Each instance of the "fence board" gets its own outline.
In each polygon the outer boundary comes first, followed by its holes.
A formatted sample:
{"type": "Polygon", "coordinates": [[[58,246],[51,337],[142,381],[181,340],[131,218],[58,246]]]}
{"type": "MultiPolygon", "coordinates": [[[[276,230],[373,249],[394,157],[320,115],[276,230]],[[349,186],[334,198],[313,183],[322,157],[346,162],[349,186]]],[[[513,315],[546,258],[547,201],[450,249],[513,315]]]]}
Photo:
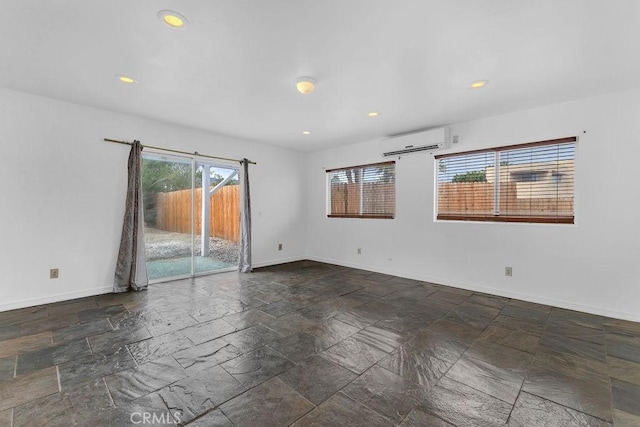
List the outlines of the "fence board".
{"type": "MultiPolygon", "coordinates": [[[[467,183],[438,183],[438,214],[492,214],[494,206],[494,183],[471,182],[467,183]]],[[[529,214],[544,215],[573,215],[574,201],[572,197],[531,198],[527,197],[518,198],[517,183],[500,183],[500,195],[499,212],[504,215],[525,215],[529,214]]]]}
{"type": "MultiPolygon", "coordinates": [[[[395,206],[395,185],[392,183],[362,183],[363,206],[363,210],[362,214],[394,214],[395,206]]],[[[360,214],[360,201],[361,183],[331,183],[331,214],[338,215],[356,215],[360,214]]]]}
{"type": "MultiPolygon", "coordinates": [[[[240,239],[240,218],[239,185],[228,185],[223,187],[212,196],[210,202],[210,236],[221,238],[238,243],[240,239]]],[[[190,189],[165,193],[157,193],[156,198],[156,207],[157,213],[156,228],[167,231],[186,233],[191,233],[191,201],[192,193],[190,189]]],[[[198,189],[195,193],[195,234],[201,233],[202,203],[202,192],[198,189]]]]}
{"type": "Polygon", "coordinates": [[[492,183],[470,182],[466,183],[443,183],[439,184],[438,195],[438,212],[442,214],[479,213],[492,213],[494,208],[494,201],[493,194],[494,186],[492,183]]]}

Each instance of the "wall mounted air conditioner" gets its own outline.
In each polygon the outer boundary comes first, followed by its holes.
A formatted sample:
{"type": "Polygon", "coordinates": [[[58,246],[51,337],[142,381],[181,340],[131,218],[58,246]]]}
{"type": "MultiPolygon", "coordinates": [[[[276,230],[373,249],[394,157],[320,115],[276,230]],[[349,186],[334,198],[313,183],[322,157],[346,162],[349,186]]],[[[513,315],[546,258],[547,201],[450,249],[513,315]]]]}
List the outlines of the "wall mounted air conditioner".
{"type": "Polygon", "coordinates": [[[381,142],[382,156],[386,157],[423,152],[431,152],[451,147],[451,132],[449,127],[444,127],[425,131],[419,132],[393,137],[387,138],[381,142]]]}

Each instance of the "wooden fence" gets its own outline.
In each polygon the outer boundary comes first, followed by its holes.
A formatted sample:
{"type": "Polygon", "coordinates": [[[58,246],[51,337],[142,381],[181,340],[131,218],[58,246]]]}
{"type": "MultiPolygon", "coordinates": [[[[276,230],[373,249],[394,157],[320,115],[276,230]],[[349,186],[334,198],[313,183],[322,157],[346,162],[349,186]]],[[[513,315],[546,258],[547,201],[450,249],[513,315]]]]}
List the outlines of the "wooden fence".
{"type": "MultiPolygon", "coordinates": [[[[363,210],[362,214],[368,214],[372,215],[381,214],[394,214],[395,202],[395,187],[393,183],[374,183],[362,183],[362,202],[363,210]]],[[[360,214],[360,205],[361,183],[355,183],[351,184],[345,183],[331,183],[331,213],[338,215],[355,215],[360,214]]]]}
{"type": "MultiPolygon", "coordinates": [[[[217,237],[238,243],[240,238],[240,218],[239,185],[228,185],[223,187],[212,196],[210,202],[210,237],[217,237]]],[[[156,228],[167,231],[186,233],[191,233],[191,189],[165,193],[157,193],[156,198],[156,207],[157,211],[156,228]]],[[[195,226],[196,234],[201,234],[202,200],[202,191],[195,191],[196,199],[195,226]]]]}
{"type": "MultiPolygon", "coordinates": [[[[494,183],[471,182],[467,183],[444,183],[438,184],[438,214],[492,214],[494,209],[494,183]]],[[[536,198],[524,197],[518,198],[518,183],[500,183],[500,202],[499,211],[503,214],[532,214],[543,215],[548,214],[573,215],[573,197],[542,197],[536,198]]]]}

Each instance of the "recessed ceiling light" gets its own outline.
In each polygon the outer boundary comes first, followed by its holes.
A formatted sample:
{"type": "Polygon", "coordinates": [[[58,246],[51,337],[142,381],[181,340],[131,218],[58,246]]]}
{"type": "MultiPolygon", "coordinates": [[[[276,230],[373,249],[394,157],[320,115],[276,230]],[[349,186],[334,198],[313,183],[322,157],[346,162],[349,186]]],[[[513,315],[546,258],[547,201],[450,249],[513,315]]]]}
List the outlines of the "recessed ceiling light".
{"type": "Polygon", "coordinates": [[[296,88],[300,93],[305,95],[309,94],[314,90],[317,83],[317,80],[311,77],[303,76],[304,77],[299,77],[295,80],[296,88]]]}
{"type": "Polygon", "coordinates": [[[305,135],[309,135],[313,132],[306,130],[302,132],[304,136],[305,135]]]}
{"type": "Polygon", "coordinates": [[[372,111],[368,113],[368,116],[371,117],[377,117],[379,114],[380,113],[376,111],[372,111]]]}
{"type": "Polygon", "coordinates": [[[134,84],[138,82],[133,78],[129,76],[121,74],[116,74],[114,77],[117,79],[122,83],[129,84],[134,84]]]}
{"type": "Polygon", "coordinates": [[[181,14],[177,12],[169,10],[161,10],[158,14],[159,19],[167,26],[173,29],[177,29],[184,30],[189,23],[187,19],[181,14]]]}
{"type": "Polygon", "coordinates": [[[479,80],[477,81],[476,81],[471,84],[471,88],[481,88],[487,85],[489,81],[485,80],[479,80]]]}

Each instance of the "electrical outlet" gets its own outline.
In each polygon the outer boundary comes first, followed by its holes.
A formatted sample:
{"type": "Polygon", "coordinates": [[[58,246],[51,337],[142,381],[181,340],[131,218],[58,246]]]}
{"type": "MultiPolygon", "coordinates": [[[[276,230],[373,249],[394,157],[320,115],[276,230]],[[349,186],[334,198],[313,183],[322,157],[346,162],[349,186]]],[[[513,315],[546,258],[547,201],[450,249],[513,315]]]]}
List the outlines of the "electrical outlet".
{"type": "Polygon", "coordinates": [[[54,269],[50,269],[50,279],[55,279],[59,278],[59,269],[57,268],[52,268],[54,269]]]}
{"type": "Polygon", "coordinates": [[[357,254],[360,255],[362,254],[361,248],[357,248],[357,254]]]}
{"type": "Polygon", "coordinates": [[[512,267],[508,266],[506,266],[505,269],[505,276],[511,277],[513,272],[512,269],[512,267]]]}
{"type": "Polygon", "coordinates": [[[278,250],[281,251],[282,251],[283,247],[283,245],[284,244],[280,243],[278,245],[278,250]]]}

